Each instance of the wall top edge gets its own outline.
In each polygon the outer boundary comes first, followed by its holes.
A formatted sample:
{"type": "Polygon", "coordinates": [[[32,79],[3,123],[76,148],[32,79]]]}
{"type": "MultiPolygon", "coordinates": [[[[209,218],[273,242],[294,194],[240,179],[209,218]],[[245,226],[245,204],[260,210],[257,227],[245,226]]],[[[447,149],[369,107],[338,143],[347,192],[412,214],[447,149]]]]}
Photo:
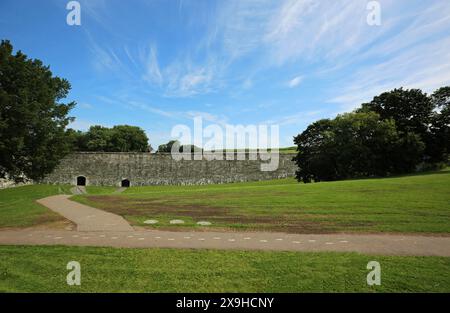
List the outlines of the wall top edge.
{"type": "MultiPolygon", "coordinates": [[[[76,155],[91,154],[95,155],[108,154],[112,155],[116,154],[125,155],[148,155],[152,156],[165,155],[171,155],[171,153],[159,153],[139,152],[75,152],[68,154],[71,155],[76,155]]],[[[294,152],[289,152],[285,153],[279,153],[279,155],[295,155],[298,153],[294,152]]],[[[249,152],[234,152],[234,154],[249,154],[249,152]]],[[[211,152],[203,152],[203,154],[215,154],[217,153],[211,152]]],[[[273,152],[271,152],[264,152],[269,154],[273,152]]],[[[224,152],[223,154],[225,155],[228,153],[224,152]]],[[[260,152],[258,152],[258,154],[263,154],[260,152]]]]}

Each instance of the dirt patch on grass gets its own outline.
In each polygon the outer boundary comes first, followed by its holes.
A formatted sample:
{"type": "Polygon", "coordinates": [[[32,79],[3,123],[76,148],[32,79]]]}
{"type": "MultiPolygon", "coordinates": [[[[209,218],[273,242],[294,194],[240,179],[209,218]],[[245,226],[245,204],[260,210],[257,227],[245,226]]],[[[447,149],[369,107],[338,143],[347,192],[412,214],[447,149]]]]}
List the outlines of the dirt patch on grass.
{"type": "Polygon", "coordinates": [[[76,224],[68,220],[63,218],[49,219],[45,217],[40,217],[35,220],[35,225],[28,226],[6,227],[0,227],[1,230],[25,230],[23,229],[30,230],[50,230],[48,229],[57,230],[76,230],[76,224]]]}
{"type": "Polygon", "coordinates": [[[230,213],[230,209],[197,204],[178,204],[174,201],[163,199],[131,199],[122,197],[106,196],[91,196],[87,198],[94,203],[98,203],[106,210],[121,215],[133,215],[137,216],[146,215],[159,215],[163,214],[188,216],[194,218],[202,218],[220,216],[225,216],[230,213]]]}
{"type": "Polygon", "coordinates": [[[183,218],[183,216],[192,218],[194,221],[205,220],[212,222],[214,227],[227,227],[235,229],[272,231],[291,233],[330,233],[338,231],[340,228],[338,223],[327,221],[314,220],[310,215],[300,216],[280,215],[282,216],[264,215],[244,215],[233,212],[232,208],[217,207],[201,204],[179,204],[184,198],[171,199],[159,198],[148,199],[136,198],[130,198],[118,196],[88,196],[89,201],[110,212],[124,216],[150,216],[166,215],[183,218]]]}

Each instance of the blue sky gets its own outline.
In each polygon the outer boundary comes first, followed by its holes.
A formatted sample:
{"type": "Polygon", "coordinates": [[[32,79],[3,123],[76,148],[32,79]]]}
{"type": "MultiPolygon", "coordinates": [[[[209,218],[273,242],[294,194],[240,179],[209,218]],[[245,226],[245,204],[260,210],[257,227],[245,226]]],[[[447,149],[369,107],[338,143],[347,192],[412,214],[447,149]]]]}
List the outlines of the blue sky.
{"type": "Polygon", "coordinates": [[[310,122],[351,110],[380,92],[399,87],[420,88],[428,92],[450,83],[450,1],[381,0],[381,26],[369,26],[366,21],[368,13],[366,0],[331,1],[197,0],[126,1],[118,0],[81,0],[81,26],[69,26],[66,22],[66,0],[1,0],[0,5],[0,39],[10,39],[15,48],[50,65],[54,74],[68,79],[73,84],[69,99],[79,103],[71,114],[77,118],[72,127],[85,130],[91,125],[132,124],[145,129],[154,147],[169,140],[172,127],[177,124],[192,125],[192,116],[202,116],[207,123],[251,124],[274,123],[280,126],[280,146],[292,146],[292,137],[302,131],[310,122]]]}

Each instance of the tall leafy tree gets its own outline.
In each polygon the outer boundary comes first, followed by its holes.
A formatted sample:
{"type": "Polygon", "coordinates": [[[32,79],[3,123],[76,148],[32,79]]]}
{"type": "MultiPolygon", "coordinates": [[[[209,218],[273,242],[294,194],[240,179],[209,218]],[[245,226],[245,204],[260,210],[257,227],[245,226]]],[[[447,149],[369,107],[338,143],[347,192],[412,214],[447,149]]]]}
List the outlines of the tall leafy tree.
{"type": "Polygon", "coordinates": [[[86,137],[85,141],[86,143],[86,151],[98,151],[109,152],[114,151],[111,141],[112,133],[111,129],[103,126],[95,125],[96,126],[91,126],[85,135],[86,137]]]}
{"type": "Polygon", "coordinates": [[[87,139],[84,132],[77,130],[71,129],[69,128],[66,132],[68,137],[68,141],[72,147],[73,152],[74,151],[87,151],[87,139]]]}
{"type": "Polygon", "coordinates": [[[362,110],[367,110],[375,112],[379,114],[381,119],[392,119],[395,121],[397,129],[402,132],[413,132],[424,138],[432,121],[435,105],[428,96],[419,89],[409,89],[398,88],[375,97],[370,103],[362,104],[362,110]]]}
{"type": "Polygon", "coordinates": [[[157,152],[162,153],[170,153],[174,145],[179,147],[180,146],[180,142],[177,140],[172,140],[168,142],[169,143],[159,145],[158,148],[157,152]]]}
{"type": "Polygon", "coordinates": [[[307,183],[312,181],[331,180],[337,179],[335,158],[336,152],[333,146],[333,138],[334,134],[332,128],[332,121],[328,119],[323,119],[310,124],[306,130],[294,138],[294,142],[297,146],[298,153],[294,159],[300,169],[295,173],[298,180],[307,183]]]}
{"type": "Polygon", "coordinates": [[[111,140],[111,144],[114,150],[124,152],[130,151],[137,152],[147,152],[149,149],[148,139],[144,131],[140,128],[135,126],[123,125],[117,125],[112,128],[111,140]]]}
{"type": "MultiPolygon", "coordinates": [[[[428,95],[419,89],[408,89],[398,88],[375,97],[371,102],[362,104],[361,111],[372,111],[378,113],[382,119],[393,119],[400,134],[406,143],[407,141],[419,139],[425,146],[420,157],[421,161],[428,162],[436,161],[442,157],[442,151],[438,151],[434,137],[431,132],[431,128],[435,118],[435,113],[436,105],[428,95]]],[[[404,148],[409,149],[406,145],[404,148]]]]}
{"type": "Polygon", "coordinates": [[[140,127],[125,125],[118,125],[111,128],[96,125],[91,127],[88,131],[84,133],[79,131],[69,130],[71,141],[76,151],[87,151],[110,152],[148,152],[150,148],[148,142],[148,138],[144,131],[140,127]]]}
{"type": "Polygon", "coordinates": [[[70,146],[65,129],[72,118],[68,117],[69,111],[75,106],[74,102],[65,103],[61,102],[68,94],[71,87],[69,82],[65,79],[53,76],[50,68],[37,59],[30,59],[20,51],[13,54],[13,47],[9,41],[2,41],[0,45],[0,177],[8,177],[20,181],[25,177],[38,180],[51,171],[62,157],[70,151],[70,146]]]}
{"type": "Polygon", "coordinates": [[[395,173],[404,173],[412,170],[418,164],[423,148],[423,144],[418,136],[411,132],[401,136],[397,130],[393,119],[381,119],[377,113],[368,111],[369,112],[349,113],[341,115],[332,120],[324,119],[312,124],[301,134],[295,137],[294,141],[297,145],[298,155],[294,158],[299,168],[296,174],[297,179],[304,182],[337,180],[355,177],[384,176],[395,173]]]}
{"type": "Polygon", "coordinates": [[[430,156],[431,161],[438,162],[448,161],[450,150],[450,86],[443,87],[435,91],[431,96],[431,100],[436,108],[433,117],[431,125],[430,133],[427,144],[427,151],[430,156]]]}
{"type": "Polygon", "coordinates": [[[448,111],[450,87],[443,87],[436,91],[430,96],[418,89],[406,89],[400,88],[387,92],[375,97],[371,102],[363,104],[359,111],[373,111],[379,114],[382,119],[393,119],[400,134],[406,142],[413,137],[417,137],[422,141],[425,146],[421,157],[421,161],[429,163],[446,161],[448,157],[448,111]]]}

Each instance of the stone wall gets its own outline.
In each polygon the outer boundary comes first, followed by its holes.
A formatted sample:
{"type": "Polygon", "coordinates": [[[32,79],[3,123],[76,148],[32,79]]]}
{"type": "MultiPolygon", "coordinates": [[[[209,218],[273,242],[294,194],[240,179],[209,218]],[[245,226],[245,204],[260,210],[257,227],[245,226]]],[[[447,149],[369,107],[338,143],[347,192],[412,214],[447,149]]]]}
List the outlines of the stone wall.
{"type": "Polygon", "coordinates": [[[8,188],[17,187],[25,185],[28,185],[34,183],[30,180],[26,180],[25,182],[17,183],[15,181],[8,179],[0,179],[0,189],[4,189],[8,188]]]}
{"type": "Polygon", "coordinates": [[[222,183],[265,180],[290,177],[294,177],[296,166],[292,159],[294,154],[279,154],[279,160],[278,169],[274,171],[261,171],[260,165],[268,161],[250,160],[248,155],[244,155],[245,160],[236,160],[236,154],[234,160],[208,160],[204,158],[200,160],[183,160],[175,161],[170,154],[130,153],[116,153],[82,152],[69,155],[63,159],[53,172],[44,178],[43,183],[76,185],[78,176],[85,176],[87,185],[120,186],[122,180],[126,179],[130,181],[131,186],[152,185],[162,185],[171,184],[176,185],[222,183]]]}

